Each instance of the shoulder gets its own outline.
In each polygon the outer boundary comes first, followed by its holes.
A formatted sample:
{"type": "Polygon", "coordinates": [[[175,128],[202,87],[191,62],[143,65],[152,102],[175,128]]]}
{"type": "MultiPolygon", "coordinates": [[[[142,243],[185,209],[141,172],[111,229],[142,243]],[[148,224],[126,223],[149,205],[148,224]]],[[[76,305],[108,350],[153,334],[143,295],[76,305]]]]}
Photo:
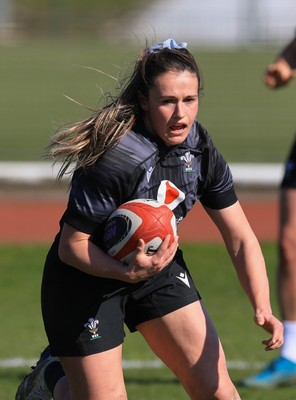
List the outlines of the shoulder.
{"type": "Polygon", "coordinates": [[[186,144],[188,147],[195,148],[199,148],[202,150],[205,148],[213,148],[214,144],[208,132],[204,126],[197,120],[194,123],[186,140],[186,144]]]}
{"type": "Polygon", "coordinates": [[[131,156],[135,160],[139,161],[147,158],[158,152],[158,147],[154,141],[149,140],[149,138],[136,131],[131,131],[126,135],[111,149],[111,153],[115,154],[123,152],[126,156],[126,157],[131,156]]]}
{"type": "Polygon", "coordinates": [[[158,156],[159,152],[157,145],[141,134],[134,131],[130,131],[100,158],[97,161],[93,169],[100,175],[109,171],[112,176],[112,180],[116,176],[126,177],[130,175],[142,165],[144,165],[146,160],[153,159],[158,156]]]}

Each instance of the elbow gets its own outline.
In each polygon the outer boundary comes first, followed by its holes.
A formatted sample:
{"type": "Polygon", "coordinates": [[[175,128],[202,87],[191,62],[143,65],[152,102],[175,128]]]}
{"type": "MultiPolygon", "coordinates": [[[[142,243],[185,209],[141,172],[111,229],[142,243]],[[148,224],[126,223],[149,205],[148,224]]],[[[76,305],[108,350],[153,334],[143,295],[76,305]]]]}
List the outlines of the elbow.
{"type": "Polygon", "coordinates": [[[79,268],[80,264],[85,262],[86,259],[89,259],[89,240],[90,236],[79,231],[78,231],[66,224],[63,227],[58,247],[58,256],[62,262],[70,266],[79,268]]]}
{"type": "Polygon", "coordinates": [[[71,253],[71,249],[69,245],[61,241],[60,242],[58,248],[58,254],[59,258],[62,262],[66,264],[71,265],[71,259],[70,255],[71,253]]]}

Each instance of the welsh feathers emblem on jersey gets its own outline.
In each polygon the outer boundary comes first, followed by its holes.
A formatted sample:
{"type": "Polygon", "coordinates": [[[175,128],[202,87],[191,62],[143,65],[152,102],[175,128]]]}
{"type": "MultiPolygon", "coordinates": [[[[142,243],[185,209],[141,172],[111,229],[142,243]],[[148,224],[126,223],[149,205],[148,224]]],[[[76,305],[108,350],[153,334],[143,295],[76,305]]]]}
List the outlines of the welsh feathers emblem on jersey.
{"type": "Polygon", "coordinates": [[[193,172],[192,165],[192,161],[194,158],[194,156],[189,152],[191,151],[188,151],[184,154],[186,155],[181,156],[180,159],[185,162],[185,172],[193,172]]]}
{"type": "Polygon", "coordinates": [[[172,183],[171,181],[167,180],[163,180],[160,184],[157,195],[157,201],[158,201],[165,204],[172,210],[178,206],[185,198],[185,194],[172,183]]]}

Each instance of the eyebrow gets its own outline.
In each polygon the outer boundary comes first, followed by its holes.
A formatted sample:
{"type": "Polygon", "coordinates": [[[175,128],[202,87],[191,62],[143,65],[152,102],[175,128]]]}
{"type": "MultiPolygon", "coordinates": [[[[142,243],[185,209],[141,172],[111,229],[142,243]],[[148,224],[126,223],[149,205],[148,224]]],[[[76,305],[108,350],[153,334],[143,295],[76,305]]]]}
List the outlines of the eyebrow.
{"type": "MultiPolygon", "coordinates": [[[[158,97],[161,99],[177,99],[177,97],[173,95],[163,95],[158,97]]],[[[186,95],[184,98],[184,99],[189,98],[198,98],[198,94],[189,94],[191,95],[186,95]]]]}

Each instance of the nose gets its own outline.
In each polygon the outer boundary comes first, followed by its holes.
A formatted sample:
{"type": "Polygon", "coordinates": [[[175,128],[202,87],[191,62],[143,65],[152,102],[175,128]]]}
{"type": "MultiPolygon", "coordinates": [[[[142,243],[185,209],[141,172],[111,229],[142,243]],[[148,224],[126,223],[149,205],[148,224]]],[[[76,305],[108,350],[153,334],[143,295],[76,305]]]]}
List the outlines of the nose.
{"type": "Polygon", "coordinates": [[[184,117],[185,116],[184,111],[184,107],[181,101],[180,101],[176,103],[175,109],[174,116],[179,118],[180,119],[184,117]]]}

